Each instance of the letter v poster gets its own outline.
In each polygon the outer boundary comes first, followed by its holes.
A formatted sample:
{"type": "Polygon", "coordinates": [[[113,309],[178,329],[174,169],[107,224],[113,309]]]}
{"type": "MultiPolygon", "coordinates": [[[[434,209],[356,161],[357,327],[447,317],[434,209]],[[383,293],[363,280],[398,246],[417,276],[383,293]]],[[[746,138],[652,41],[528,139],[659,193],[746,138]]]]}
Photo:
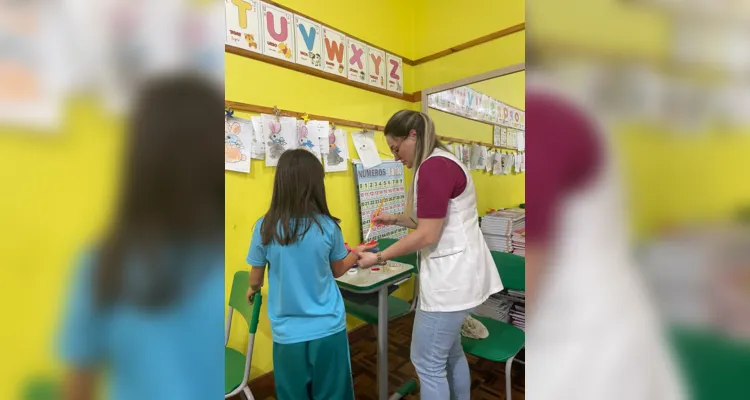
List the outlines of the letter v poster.
{"type": "MultiPolygon", "coordinates": [[[[383,203],[380,214],[401,214],[405,212],[406,200],[406,195],[404,183],[404,168],[400,162],[386,161],[377,166],[367,170],[361,162],[355,162],[354,166],[355,174],[355,181],[358,194],[361,219],[361,230],[363,242],[369,228],[371,219],[375,214],[382,199],[383,203]]],[[[374,227],[368,239],[373,240],[384,238],[391,238],[400,239],[408,233],[408,229],[398,226],[384,226],[380,227],[374,227]]]]}

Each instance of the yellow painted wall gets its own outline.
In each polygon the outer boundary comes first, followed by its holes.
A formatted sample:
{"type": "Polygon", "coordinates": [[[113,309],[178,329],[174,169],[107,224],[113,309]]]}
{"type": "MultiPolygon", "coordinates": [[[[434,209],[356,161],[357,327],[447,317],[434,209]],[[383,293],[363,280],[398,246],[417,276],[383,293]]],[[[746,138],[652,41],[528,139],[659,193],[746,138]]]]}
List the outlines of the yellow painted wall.
{"type": "Polygon", "coordinates": [[[54,132],[30,132],[22,129],[0,128],[0,181],[3,185],[0,201],[0,312],[4,321],[4,328],[0,330],[0,399],[16,399],[19,388],[31,375],[54,372],[55,336],[63,304],[67,299],[68,279],[76,254],[87,241],[97,237],[108,221],[116,193],[117,176],[123,136],[121,123],[91,101],[78,99],[70,102],[59,130],[54,132]]]}
{"type": "MultiPolygon", "coordinates": [[[[226,54],[226,100],[263,105],[383,125],[392,114],[403,108],[418,110],[421,103],[410,103],[234,55],[226,54]]],[[[420,3],[392,1],[380,6],[380,10],[369,15],[368,24],[362,24],[349,2],[325,0],[325,7],[302,1],[285,1],[281,3],[377,45],[411,58],[420,53],[412,50],[421,43],[412,37],[420,12],[420,3]]],[[[234,272],[247,269],[245,259],[253,225],[267,209],[271,195],[274,169],[265,167],[263,161],[253,161],[250,174],[225,172],[227,292],[234,272]]],[[[433,67],[404,68],[405,90],[409,92],[459,79],[505,66],[523,60],[523,35],[515,35],[480,46],[489,49],[503,49],[502,53],[521,53],[499,57],[482,57],[479,62],[461,53],[430,63],[433,67]],[[424,81],[415,78],[419,70],[426,75],[424,81]]],[[[341,219],[345,240],[354,244],[359,238],[357,201],[355,194],[352,166],[347,173],[326,173],[326,184],[329,206],[333,214],[341,219]]],[[[477,190],[483,208],[501,206],[491,200],[499,197],[499,203],[518,204],[523,199],[523,178],[518,176],[505,179],[476,172],[477,190]]],[[[270,328],[264,308],[256,339],[251,377],[255,377],[272,369],[270,328]]],[[[453,137],[471,138],[474,122],[450,119],[438,123],[438,130],[450,131],[453,137]]],[[[479,27],[484,34],[507,27],[485,17],[478,26],[462,18],[458,23],[471,30],[479,27]]],[[[245,349],[247,338],[245,324],[238,321],[232,331],[231,347],[245,349]]],[[[429,43],[444,49],[456,43],[439,36],[429,43]]],[[[383,157],[391,157],[381,133],[375,138],[383,157]]],[[[524,96],[522,81],[517,80],[512,95],[516,100],[524,96]]],[[[412,287],[409,283],[396,294],[409,298],[412,287]]],[[[351,328],[361,323],[349,317],[347,327],[351,328]]],[[[474,39],[463,32],[460,42],[474,39]]],[[[481,54],[476,48],[464,53],[481,54]]],[[[350,153],[355,154],[350,137],[350,153]]],[[[236,113],[240,117],[248,118],[248,114],[236,113]]],[[[407,186],[412,181],[407,171],[407,186]]],[[[481,139],[490,142],[492,136],[481,139]]],[[[501,11],[496,4],[492,10],[501,11]]],[[[349,133],[355,129],[344,127],[349,133]]],[[[440,12],[441,19],[448,15],[440,12]]]]}

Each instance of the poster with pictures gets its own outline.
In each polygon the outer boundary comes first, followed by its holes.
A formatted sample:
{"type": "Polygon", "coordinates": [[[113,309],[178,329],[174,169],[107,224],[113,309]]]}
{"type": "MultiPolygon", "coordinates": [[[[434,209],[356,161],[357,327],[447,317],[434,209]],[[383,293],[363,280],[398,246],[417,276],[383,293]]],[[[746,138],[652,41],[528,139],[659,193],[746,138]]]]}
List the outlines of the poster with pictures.
{"type": "Polygon", "coordinates": [[[391,54],[387,52],[387,90],[394,91],[399,93],[403,93],[403,63],[401,58],[391,54]]]}
{"type": "Polygon", "coordinates": [[[502,147],[508,147],[508,138],[507,140],[508,134],[508,128],[502,127],[500,131],[500,144],[498,144],[502,147]]]}
{"type": "Polygon", "coordinates": [[[501,137],[503,128],[501,126],[495,125],[493,127],[493,144],[496,146],[502,146],[501,141],[501,137]]]}
{"type": "MultiPolygon", "coordinates": [[[[383,51],[373,47],[368,47],[367,66],[367,74],[368,76],[367,83],[373,86],[383,89],[387,89],[386,80],[386,72],[387,68],[386,61],[386,53],[383,51]]],[[[436,95],[431,95],[430,98],[434,99],[436,95]]]]}
{"type": "Polygon", "coordinates": [[[339,32],[323,26],[323,61],[324,71],[340,76],[345,77],[347,76],[346,60],[344,59],[346,55],[346,36],[339,32]]]}
{"type": "MultiPolygon", "coordinates": [[[[404,167],[400,162],[388,161],[382,163],[376,167],[368,169],[361,163],[354,163],[355,177],[355,182],[357,189],[361,219],[361,232],[363,242],[369,228],[370,222],[382,199],[383,204],[380,212],[388,214],[401,214],[405,212],[406,202],[406,197],[404,173],[404,167]]],[[[374,227],[368,239],[394,238],[399,239],[405,236],[409,231],[405,228],[393,225],[374,227]]]]}
{"type": "Polygon", "coordinates": [[[503,159],[503,153],[499,151],[494,152],[493,163],[493,175],[502,175],[503,173],[503,162],[502,157],[503,159]]]}
{"type": "Polygon", "coordinates": [[[265,160],[265,142],[266,142],[263,128],[262,119],[260,116],[252,116],[251,120],[253,127],[253,132],[254,134],[251,151],[251,158],[256,159],[265,160]]]}
{"type": "Polygon", "coordinates": [[[294,14],[295,45],[296,49],[295,63],[318,69],[323,69],[322,56],[323,58],[323,46],[322,29],[321,25],[308,19],[294,14]]]}
{"type": "Polygon", "coordinates": [[[346,55],[347,63],[347,75],[349,80],[351,80],[362,83],[367,83],[368,79],[367,74],[367,68],[366,59],[368,52],[368,46],[361,42],[347,37],[347,57],[346,55]]]}
{"type": "Polygon", "coordinates": [[[277,166],[279,157],[287,150],[298,148],[297,127],[297,123],[295,118],[291,117],[282,117],[277,120],[276,116],[264,114],[261,114],[263,129],[266,141],[265,146],[266,153],[265,156],[266,166],[277,166]]]}
{"type": "Polygon", "coordinates": [[[261,22],[259,4],[258,0],[245,0],[241,1],[231,0],[225,0],[226,22],[227,35],[226,40],[226,44],[236,47],[260,53],[262,51],[259,43],[262,43],[261,22]]]}
{"type": "Polygon", "coordinates": [[[342,172],[348,170],[348,164],[346,160],[349,158],[347,138],[346,131],[339,129],[334,130],[329,133],[327,144],[328,146],[328,153],[323,158],[325,172],[342,172]]]}
{"type": "Polygon", "coordinates": [[[250,164],[252,144],[254,137],[254,130],[251,121],[237,118],[225,118],[225,170],[249,173],[251,165],[250,164]]]}
{"type": "Polygon", "coordinates": [[[483,149],[485,161],[485,171],[487,172],[491,172],[492,170],[492,154],[493,154],[490,148],[483,146],[483,149]]]}
{"type": "Polygon", "coordinates": [[[520,151],[525,151],[525,133],[526,132],[518,130],[520,131],[517,131],[516,144],[517,144],[516,148],[520,151]]]}
{"type": "Polygon", "coordinates": [[[262,48],[263,54],[273,57],[288,61],[294,61],[295,50],[294,31],[292,25],[294,21],[294,17],[292,13],[274,6],[265,3],[261,3],[261,17],[263,36],[263,41],[262,48]]]}

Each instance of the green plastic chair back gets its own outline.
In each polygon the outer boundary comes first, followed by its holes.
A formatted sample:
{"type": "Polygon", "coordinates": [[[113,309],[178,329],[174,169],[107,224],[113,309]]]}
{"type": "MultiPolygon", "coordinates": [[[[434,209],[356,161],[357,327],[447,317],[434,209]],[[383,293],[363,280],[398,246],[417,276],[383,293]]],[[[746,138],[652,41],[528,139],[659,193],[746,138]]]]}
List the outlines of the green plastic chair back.
{"type": "Polygon", "coordinates": [[[491,253],[496,266],[500,275],[504,288],[512,290],[525,291],[525,258],[520,256],[502,252],[498,252],[492,251],[491,253]]]}
{"type": "Polygon", "coordinates": [[[62,398],[61,385],[57,380],[44,376],[34,376],[24,385],[23,392],[21,396],[21,400],[57,400],[62,398]]]}
{"type": "MultiPolygon", "coordinates": [[[[414,272],[417,273],[417,264],[418,260],[417,253],[412,253],[394,258],[393,261],[399,262],[411,265],[413,265],[415,268],[414,272]]],[[[377,239],[378,247],[381,251],[389,247],[399,240],[397,239],[387,238],[377,239]]]]}
{"type": "Polygon", "coordinates": [[[242,315],[248,324],[250,333],[254,334],[257,328],[262,300],[260,293],[256,293],[252,305],[248,303],[246,296],[249,285],[249,271],[237,271],[234,276],[229,301],[229,306],[242,315]]]}

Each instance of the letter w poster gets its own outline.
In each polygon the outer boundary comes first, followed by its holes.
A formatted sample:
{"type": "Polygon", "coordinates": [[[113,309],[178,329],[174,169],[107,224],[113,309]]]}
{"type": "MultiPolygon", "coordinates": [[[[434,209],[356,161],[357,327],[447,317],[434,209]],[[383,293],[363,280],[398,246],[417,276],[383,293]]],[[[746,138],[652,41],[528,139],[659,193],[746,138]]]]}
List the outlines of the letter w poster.
{"type": "Polygon", "coordinates": [[[346,36],[341,33],[323,26],[323,59],[324,71],[346,78],[348,70],[346,64],[348,60],[345,59],[347,53],[345,48],[347,40],[346,36]]]}

